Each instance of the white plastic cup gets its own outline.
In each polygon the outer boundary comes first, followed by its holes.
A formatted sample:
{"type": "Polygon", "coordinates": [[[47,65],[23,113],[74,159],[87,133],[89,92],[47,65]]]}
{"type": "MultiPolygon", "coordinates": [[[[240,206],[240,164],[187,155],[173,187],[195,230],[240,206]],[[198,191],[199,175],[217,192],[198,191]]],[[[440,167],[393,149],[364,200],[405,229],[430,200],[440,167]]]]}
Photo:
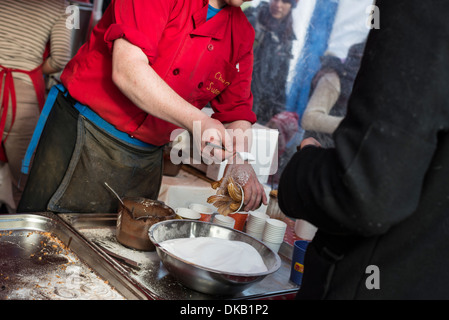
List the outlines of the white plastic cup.
{"type": "Polygon", "coordinates": [[[275,219],[271,218],[266,220],[266,228],[269,230],[276,230],[274,231],[282,230],[286,230],[287,226],[287,225],[285,222],[278,219],[275,219]]]}
{"type": "Polygon", "coordinates": [[[266,245],[272,250],[277,253],[279,250],[282,243],[283,242],[279,243],[274,243],[266,241],[264,241],[265,246],[266,245]]]}
{"type": "Polygon", "coordinates": [[[201,216],[202,215],[198,212],[194,210],[187,208],[177,208],[175,211],[178,219],[184,219],[199,220],[201,216]]]}
{"type": "Polygon", "coordinates": [[[189,209],[199,212],[201,216],[199,220],[201,221],[210,222],[212,215],[215,211],[214,209],[205,205],[197,203],[193,203],[189,205],[189,209]]]}
{"type": "Polygon", "coordinates": [[[254,212],[250,212],[248,218],[246,227],[246,231],[249,231],[255,233],[262,233],[265,227],[265,223],[269,216],[264,213],[255,211],[254,212]]]}
{"type": "Polygon", "coordinates": [[[222,215],[220,214],[218,214],[214,216],[214,218],[213,222],[218,225],[221,225],[226,227],[233,228],[235,224],[235,220],[231,217],[222,215]]]}
{"type": "Polygon", "coordinates": [[[262,232],[253,232],[249,230],[246,230],[246,234],[250,235],[251,236],[256,239],[261,241],[262,239],[262,232]]]}
{"type": "Polygon", "coordinates": [[[284,236],[277,236],[279,235],[273,236],[269,235],[267,236],[266,234],[262,234],[262,240],[274,243],[282,243],[284,238],[284,236]]]}
{"type": "Polygon", "coordinates": [[[313,225],[306,221],[301,219],[299,219],[295,221],[295,223],[294,230],[296,235],[301,239],[311,241],[314,237],[317,230],[317,228],[313,225]]]}
{"type": "Polygon", "coordinates": [[[253,212],[249,212],[249,217],[254,221],[259,222],[263,221],[264,223],[269,217],[268,215],[262,212],[256,211],[251,211],[253,212]]]}
{"type": "Polygon", "coordinates": [[[277,219],[267,219],[266,222],[262,237],[263,241],[267,241],[273,243],[282,243],[283,241],[287,226],[288,225],[284,222],[277,219]]]}

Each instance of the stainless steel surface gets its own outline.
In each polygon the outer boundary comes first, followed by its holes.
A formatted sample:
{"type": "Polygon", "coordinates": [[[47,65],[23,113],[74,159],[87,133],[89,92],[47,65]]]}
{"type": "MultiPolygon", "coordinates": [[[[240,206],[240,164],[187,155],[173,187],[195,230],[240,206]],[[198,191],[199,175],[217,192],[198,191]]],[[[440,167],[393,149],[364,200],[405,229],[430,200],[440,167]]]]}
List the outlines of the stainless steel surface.
{"type": "Polygon", "coordinates": [[[131,249],[120,244],[116,238],[116,214],[76,214],[62,214],[58,215],[90,242],[99,244],[104,248],[121,256],[132,260],[138,263],[140,270],[132,268],[118,262],[123,272],[134,281],[138,288],[154,299],[175,300],[187,300],[222,299],[259,299],[276,296],[293,295],[299,289],[297,285],[289,281],[291,265],[292,246],[284,242],[279,251],[281,262],[279,270],[267,276],[262,280],[239,292],[232,296],[211,295],[202,293],[188,288],[183,285],[167,271],[156,252],[148,252],[131,249]]]}
{"type": "Polygon", "coordinates": [[[209,294],[216,294],[233,295],[242,291],[246,288],[260,281],[268,275],[277,271],[281,265],[281,261],[277,253],[273,252],[268,246],[245,233],[229,228],[206,222],[189,220],[173,220],[156,223],[149,230],[150,240],[155,244],[157,252],[167,270],[181,282],[188,287],[201,292],[209,294]],[[249,244],[256,249],[261,256],[268,270],[266,272],[246,274],[223,272],[197,265],[182,259],[163,248],[160,244],[166,240],[193,237],[211,237],[244,242],[249,244]]]}
{"type": "Polygon", "coordinates": [[[31,214],[0,215],[0,299],[32,300],[85,299],[106,300],[119,299],[148,299],[148,296],[134,286],[133,282],[117,271],[115,266],[116,262],[105,256],[54,214],[48,213],[31,214]]]}
{"type": "Polygon", "coordinates": [[[119,260],[129,266],[138,269],[136,270],[140,270],[139,263],[138,263],[135,261],[128,258],[122,256],[113,252],[108,249],[107,249],[97,242],[93,242],[98,246],[108,255],[114,258],[119,260]]]}

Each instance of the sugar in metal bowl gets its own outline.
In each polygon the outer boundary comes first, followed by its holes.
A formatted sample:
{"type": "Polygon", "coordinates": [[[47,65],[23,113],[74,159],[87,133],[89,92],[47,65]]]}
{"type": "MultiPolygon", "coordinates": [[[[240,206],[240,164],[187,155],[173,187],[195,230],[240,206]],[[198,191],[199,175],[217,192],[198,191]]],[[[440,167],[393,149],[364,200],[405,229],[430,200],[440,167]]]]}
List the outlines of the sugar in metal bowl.
{"type": "Polygon", "coordinates": [[[242,232],[233,229],[202,221],[184,220],[169,220],[156,223],[149,228],[149,238],[156,247],[156,251],[166,269],[180,282],[184,285],[189,288],[203,293],[215,295],[233,295],[241,292],[250,286],[262,280],[268,275],[277,271],[281,265],[281,261],[278,255],[262,242],[242,232]],[[191,238],[194,237],[215,237],[223,239],[246,242],[255,248],[260,255],[268,270],[264,272],[247,274],[239,273],[222,272],[192,263],[176,256],[162,247],[161,243],[168,239],[191,238]]]}

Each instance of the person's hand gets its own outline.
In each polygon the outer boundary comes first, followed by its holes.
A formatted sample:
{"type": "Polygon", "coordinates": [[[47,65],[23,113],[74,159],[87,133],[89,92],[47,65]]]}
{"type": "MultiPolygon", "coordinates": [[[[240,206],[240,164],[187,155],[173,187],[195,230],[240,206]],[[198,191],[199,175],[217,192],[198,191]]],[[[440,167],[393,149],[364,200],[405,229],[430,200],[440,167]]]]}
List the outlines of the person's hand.
{"type": "MultiPolygon", "coordinates": [[[[222,186],[227,186],[227,180],[231,177],[243,188],[244,196],[244,202],[243,206],[241,210],[246,211],[253,211],[259,208],[262,204],[267,205],[267,197],[264,190],[263,186],[259,181],[255,172],[251,164],[243,162],[241,159],[233,159],[236,161],[231,161],[226,167],[225,173],[222,182],[222,186]]],[[[235,155],[238,157],[238,154],[235,155]]]]}
{"type": "Polygon", "coordinates": [[[311,137],[310,137],[303,140],[300,145],[300,150],[304,148],[306,146],[310,146],[321,147],[321,145],[315,138],[311,137]]]}
{"type": "Polygon", "coordinates": [[[196,149],[200,153],[203,160],[206,164],[219,163],[232,156],[232,139],[221,122],[209,117],[205,117],[205,118],[193,124],[193,135],[194,145],[196,149]]]}

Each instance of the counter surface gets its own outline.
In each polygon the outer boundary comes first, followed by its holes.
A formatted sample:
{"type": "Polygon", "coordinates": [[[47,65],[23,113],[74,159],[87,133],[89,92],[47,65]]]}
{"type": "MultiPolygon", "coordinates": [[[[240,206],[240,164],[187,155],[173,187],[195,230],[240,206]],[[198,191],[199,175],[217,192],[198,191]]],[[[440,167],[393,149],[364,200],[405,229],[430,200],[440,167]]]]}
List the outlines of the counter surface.
{"type": "Polygon", "coordinates": [[[195,291],[185,287],[169,274],[161,262],[156,252],[145,252],[127,248],[117,242],[115,235],[116,221],[116,215],[112,214],[63,214],[59,216],[63,219],[77,231],[106,254],[112,251],[112,256],[119,255],[128,261],[116,260],[125,274],[133,280],[140,289],[144,291],[153,299],[173,300],[204,299],[261,299],[273,297],[280,297],[294,294],[298,289],[297,285],[289,281],[292,247],[284,242],[279,253],[282,263],[279,270],[234,296],[212,296],[195,291]]]}

